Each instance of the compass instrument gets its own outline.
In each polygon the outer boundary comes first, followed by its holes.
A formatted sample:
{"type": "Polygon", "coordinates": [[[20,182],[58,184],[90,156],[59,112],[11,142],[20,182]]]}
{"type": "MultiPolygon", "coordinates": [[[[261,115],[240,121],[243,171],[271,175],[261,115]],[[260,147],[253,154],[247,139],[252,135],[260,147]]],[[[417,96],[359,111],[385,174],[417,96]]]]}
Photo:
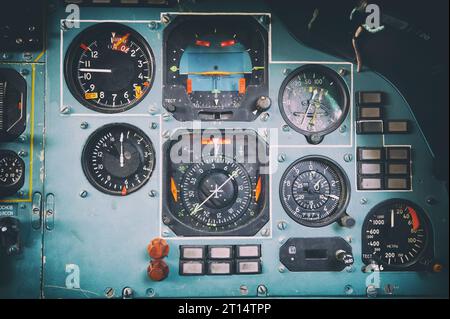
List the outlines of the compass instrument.
{"type": "Polygon", "coordinates": [[[150,92],[154,79],[154,59],[152,51],[145,39],[131,28],[117,23],[102,23],[91,27],[79,34],[72,43],[66,56],[65,65],[65,78],[70,91],[81,104],[92,110],[104,113],[116,113],[125,111],[137,105],[150,92]]]}
{"type": "Polygon", "coordinates": [[[105,125],[99,129],[90,136],[83,150],[82,163],[84,172],[90,183],[100,191],[110,195],[125,196],[130,194],[136,191],[145,185],[150,178],[153,172],[155,164],[155,153],[153,145],[150,139],[138,128],[128,124],[122,123],[105,125]]]}
{"type": "Polygon", "coordinates": [[[246,131],[232,136],[209,137],[206,133],[187,136],[192,142],[192,147],[183,148],[184,152],[193,156],[196,142],[201,147],[203,156],[192,161],[182,162],[169,157],[177,148],[177,143],[170,145],[166,155],[165,164],[169,163],[166,168],[165,196],[166,210],[162,220],[179,235],[185,236],[230,235],[254,235],[268,220],[268,178],[263,169],[263,162],[250,160],[260,146],[265,152],[267,145],[258,139],[253,131],[246,131]],[[243,139],[243,143],[237,142],[242,136],[250,136],[249,140],[243,139]]]}

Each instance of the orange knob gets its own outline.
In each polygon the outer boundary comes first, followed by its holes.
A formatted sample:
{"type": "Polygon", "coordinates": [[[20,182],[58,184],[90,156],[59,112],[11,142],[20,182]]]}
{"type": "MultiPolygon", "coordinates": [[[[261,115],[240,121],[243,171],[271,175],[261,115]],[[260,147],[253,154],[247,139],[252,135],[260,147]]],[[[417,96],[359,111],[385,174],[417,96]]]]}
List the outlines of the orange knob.
{"type": "Polygon", "coordinates": [[[165,279],[168,275],[169,273],[169,268],[167,264],[162,260],[152,260],[149,265],[147,269],[147,273],[149,278],[154,281],[161,281],[165,279]]]}
{"type": "Polygon", "coordinates": [[[149,256],[153,259],[161,259],[167,256],[168,256],[169,250],[169,246],[167,242],[164,239],[160,238],[154,238],[148,246],[147,249],[149,256]]]}

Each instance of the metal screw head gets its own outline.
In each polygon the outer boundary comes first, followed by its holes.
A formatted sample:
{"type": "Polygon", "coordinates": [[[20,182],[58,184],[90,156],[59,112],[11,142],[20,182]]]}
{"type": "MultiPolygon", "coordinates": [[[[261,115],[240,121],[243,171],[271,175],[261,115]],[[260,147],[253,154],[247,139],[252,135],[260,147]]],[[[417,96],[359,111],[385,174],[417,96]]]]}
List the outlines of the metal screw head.
{"type": "Polygon", "coordinates": [[[341,133],[345,133],[347,130],[347,126],[346,125],[342,125],[339,129],[340,134],[341,133]]]}
{"type": "Polygon", "coordinates": [[[24,196],[24,192],[23,191],[19,191],[18,190],[17,195],[19,198],[23,198],[24,196]]]}
{"type": "Polygon", "coordinates": [[[148,24],[148,28],[151,30],[155,30],[159,29],[159,23],[153,21],[148,24]]]}
{"type": "Polygon", "coordinates": [[[2,54],[2,59],[5,60],[9,59],[10,55],[9,57],[9,54],[5,53],[2,54]]]}
{"type": "Polygon", "coordinates": [[[171,19],[169,15],[165,14],[166,15],[163,15],[161,19],[162,23],[167,24],[169,23],[171,19]]]}
{"type": "Polygon", "coordinates": [[[431,206],[436,204],[437,202],[437,200],[436,199],[432,197],[428,197],[426,200],[426,203],[431,206]]]}
{"type": "Polygon", "coordinates": [[[125,287],[122,292],[122,297],[125,299],[129,299],[133,297],[133,290],[129,287],[125,287]]]}
{"type": "Polygon", "coordinates": [[[162,133],[162,137],[166,139],[170,138],[170,131],[167,130],[162,133]]]}
{"type": "Polygon", "coordinates": [[[346,69],[341,68],[339,71],[339,74],[342,76],[346,76],[347,74],[348,73],[346,69]]]}
{"type": "Polygon", "coordinates": [[[16,44],[20,45],[23,44],[23,39],[21,38],[16,38],[16,42],[15,40],[16,44]]]}
{"type": "Polygon", "coordinates": [[[286,154],[283,153],[278,156],[278,160],[280,163],[285,162],[287,158],[286,154]]]}
{"type": "Polygon", "coordinates": [[[64,106],[60,109],[60,113],[63,114],[69,114],[71,110],[72,109],[68,106],[64,106]]]}
{"type": "Polygon", "coordinates": [[[351,154],[345,154],[344,157],[344,161],[348,163],[351,162],[352,162],[353,158],[353,155],[351,154]]]}
{"type": "Polygon", "coordinates": [[[344,292],[348,295],[349,295],[353,294],[354,290],[352,286],[350,285],[346,285],[344,288],[344,292]]]}
{"type": "Polygon", "coordinates": [[[33,57],[32,53],[28,52],[27,52],[23,53],[23,55],[24,59],[28,61],[32,59],[33,57]]]}
{"type": "Polygon", "coordinates": [[[282,73],[282,74],[286,76],[288,75],[293,71],[291,69],[287,68],[283,70],[282,73]]]}
{"type": "Polygon", "coordinates": [[[87,122],[83,122],[80,124],[80,128],[82,129],[86,129],[90,126],[89,125],[87,122]]]}
{"type": "Polygon", "coordinates": [[[266,286],[264,285],[259,285],[257,288],[257,292],[259,296],[266,296],[268,292],[268,290],[266,286]]]}
{"type": "Polygon", "coordinates": [[[390,284],[386,284],[388,285],[385,285],[384,289],[385,293],[391,295],[393,294],[395,289],[394,286],[395,285],[390,284]]]}
{"type": "Polygon", "coordinates": [[[373,298],[377,297],[378,293],[378,292],[377,288],[373,285],[369,285],[366,290],[367,297],[372,298],[373,298]]]}
{"type": "Polygon", "coordinates": [[[25,69],[24,70],[23,68],[20,72],[21,75],[24,76],[30,75],[28,74],[30,73],[29,70],[25,69]]]}
{"type": "Polygon", "coordinates": [[[89,193],[85,190],[82,190],[79,194],[80,197],[82,198],[86,198],[88,194],[89,193]]]}
{"type": "Polygon", "coordinates": [[[265,228],[261,230],[261,235],[265,237],[266,237],[270,236],[270,229],[266,228],[265,228]]]}
{"type": "Polygon", "coordinates": [[[166,122],[170,120],[172,116],[168,113],[164,113],[162,116],[163,120],[166,121],[166,122]]]}
{"type": "Polygon", "coordinates": [[[282,126],[282,131],[285,132],[289,132],[290,130],[290,129],[289,125],[286,124],[282,126]]]}
{"type": "Polygon", "coordinates": [[[366,198],[361,198],[360,203],[361,205],[365,205],[368,204],[368,199],[366,198]]]}
{"type": "Polygon", "coordinates": [[[285,230],[287,227],[287,222],[285,221],[279,221],[277,225],[278,229],[281,230],[285,230]]]}
{"type": "Polygon", "coordinates": [[[170,233],[170,231],[166,229],[162,231],[162,233],[163,237],[169,237],[170,233]]]}
{"type": "Polygon", "coordinates": [[[114,288],[109,287],[107,288],[106,288],[104,292],[106,297],[109,298],[110,298],[114,297],[115,293],[115,292],[114,288]]]}
{"type": "Polygon", "coordinates": [[[278,267],[278,271],[281,273],[284,273],[286,269],[283,265],[281,265],[278,267]]]}
{"type": "Polygon", "coordinates": [[[151,190],[149,193],[149,197],[153,198],[157,197],[157,193],[158,194],[156,190],[151,190]]]}
{"type": "Polygon", "coordinates": [[[270,117],[269,113],[263,113],[261,116],[261,121],[265,122],[268,121],[269,117],[270,117]]]}
{"type": "Polygon", "coordinates": [[[27,141],[27,136],[25,135],[21,135],[19,138],[19,142],[24,143],[27,141]]]}
{"type": "Polygon", "coordinates": [[[23,150],[22,150],[18,152],[18,155],[21,157],[27,157],[28,156],[28,152],[23,150]]]}
{"type": "Polygon", "coordinates": [[[150,128],[154,130],[158,128],[158,124],[154,122],[152,122],[150,127],[152,127],[150,128]]]}
{"type": "Polygon", "coordinates": [[[243,295],[247,295],[248,293],[248,287],[245,285],[241,285],[239,289],[240,290],[240,294],[243,295]]]}

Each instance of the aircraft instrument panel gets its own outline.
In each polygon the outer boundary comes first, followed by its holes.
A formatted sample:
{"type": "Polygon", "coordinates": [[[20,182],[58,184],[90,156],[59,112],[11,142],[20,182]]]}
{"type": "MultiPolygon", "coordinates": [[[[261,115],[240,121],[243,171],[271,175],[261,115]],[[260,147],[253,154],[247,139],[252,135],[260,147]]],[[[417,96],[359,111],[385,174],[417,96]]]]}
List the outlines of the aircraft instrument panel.
{"type": "Polygon", "coordinates": [[[26,19],[17,26],[0,21],[0,124],[0,298],[280,298],[421,298],[448,297],[449,208],[448,185],[434,171],[435,155],[406,97],[388,78],[364,65],[355,44],[356,58],[347,59],[299,41],[265,1],[55,1],[36,2],[29,16],[40,15],[36,21],[26,19]]]}

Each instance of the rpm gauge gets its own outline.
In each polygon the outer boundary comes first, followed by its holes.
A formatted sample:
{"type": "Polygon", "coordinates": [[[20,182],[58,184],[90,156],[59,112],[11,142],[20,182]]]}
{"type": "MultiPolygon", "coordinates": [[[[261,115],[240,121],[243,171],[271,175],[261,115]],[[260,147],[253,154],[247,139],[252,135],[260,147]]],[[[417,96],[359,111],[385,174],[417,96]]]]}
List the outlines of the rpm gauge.
{"type": "Polygon", "coordinates": [[[284,209],[293,220],[300,224],[311,227],[320,227],[325,226],[335,221],[344,214],[348,203],[350,194],[348,178],[338,166],[337,164],[328,159],[316,156],[303,158],[293,163],[283,175],[280,186],[280,196],[284,209]]]}
{"type": "Polygon", "coordinates": [[[88,28],[75,38],[69,48],[65,62],[65,78],[70,91],[81,104],[95,111],[106,113],[115,113],[122,112],[131,108],[139,103],[151,89],[154,79],[154,59],[153,54],[145,39],[134,30],[126,26],[115,23],[102,23],[88,28]]]}
{"type": "Polygon", "coordinates": [[[25,179],[25,163],[15,152],[7,150],[0,150],[0,197],[8,196],[12,195],[18,191],[23,187],[25,179]]]}
{"type": "Polygon", "coordinates": [[[322,141],[324,136],[336,130],[342,123],[346,117],[349,109],[349,95],[347,87],[342,78],[334,71],[326,67],[319,65],[306,65],[299,68],[286,78],[281,89],[279,99],[279,103],[282,115],[289,126],[306,137],[309,143],[313,144],[317,144],[322,141]]]}
{"type": "Polygon", "coordinates": [[[378,205],[370,211],[364,222],[362,235],[363,247],[363,260],[367,265],[374,263],[391,270],[408,268],[416,264],[423,259],[425,253],[428,247],[431,236],[429,223],[427,217],[421,208],[409,201],[398,199],[392,199],[384,202],[378,205]]]}
{"type": "Polygon", "coordinates": [[[145,185],[150,178],[153,172],[155,164],[155,153],[153,145],[150,139],[139,128],[123,123],[111,124],[102,127],[92,134],[89,139],[83,150],[82,163],[84,172],[90,183],[100,191],[110,195],[125,196],[136,191],[145,185]]]}

